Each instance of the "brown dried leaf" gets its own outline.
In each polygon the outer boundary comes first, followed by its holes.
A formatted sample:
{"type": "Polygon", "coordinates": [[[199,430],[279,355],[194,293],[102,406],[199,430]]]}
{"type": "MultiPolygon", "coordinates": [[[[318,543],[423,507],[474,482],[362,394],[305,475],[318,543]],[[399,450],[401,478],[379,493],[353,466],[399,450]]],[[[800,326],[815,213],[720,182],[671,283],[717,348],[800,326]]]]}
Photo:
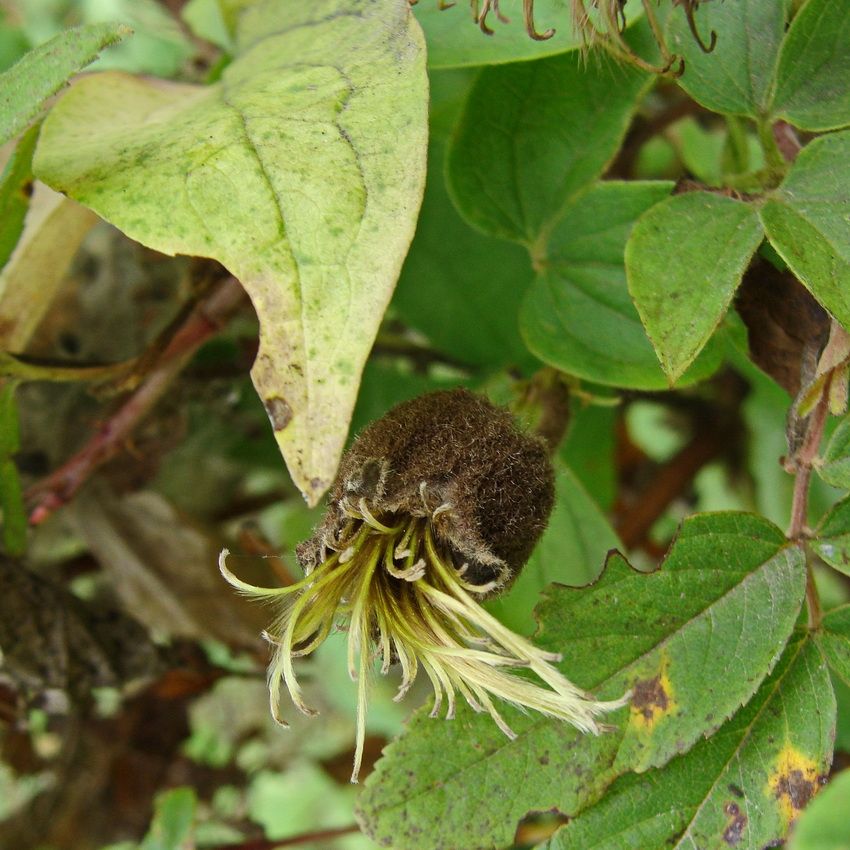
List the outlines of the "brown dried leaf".
{"type": "Polygon", "coordinates": [[[778,270],[766,260],[756,259],[744,275],[735,303],[736,309],[747,327],[750,357],[755,364],[787,391],[792,398],[796,398],[802,388],[814,375],[818,355],[827,343],[830,327],[829,315],[791,272],[778,270]]]}
{"type": "MultiPolygon", "coordinates": [[[[162,496],[149,490],[118,496],[102,481],[95,481],[79,493],[71,507],[77,529],[111,580],[126,609],[153,631],[193,638],[212,637],[232,645],[256,647],[266,620],[265,612],[239,597],[220,577],[216,562],[223,543],[187,516],[182,514],[162,496]]],[[[274,578],[266,575],[259,581],[274,584],[274,578]]],[[[241,572],[250,574],[250,570],[240,567],[241,572]]]]}

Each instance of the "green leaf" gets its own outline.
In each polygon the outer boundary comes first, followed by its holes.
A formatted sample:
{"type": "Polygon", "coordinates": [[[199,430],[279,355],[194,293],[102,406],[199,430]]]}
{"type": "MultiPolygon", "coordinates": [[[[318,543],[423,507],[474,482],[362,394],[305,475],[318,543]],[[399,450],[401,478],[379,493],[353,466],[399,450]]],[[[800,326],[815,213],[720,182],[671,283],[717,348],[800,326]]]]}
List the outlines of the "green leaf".
{"type": "MultiPolygon", "coordinates": [[[[545,362],[572,374],[601,384],[642,389],[668,388],[668,382],[644,330],[627,288],[623,254],[626,241],[636,218],[668,194],[669,183],[603,182],[576,200],[566,211],[551,234],[549,255],[526,298],[520,317],[521,331],[530,350],[545,362]]],[[[686,382],[698,380],[716,370],[720,359],[718,348],[712,346],[685,377],[686,382]]]]}
{"type": "Polygon", "coordinates": [[[556,483],[556,503],[545,532],[532,555],[509,592],[493,600],[488,606],[492,613],[513,630],[522,634],[531,634],[536,624],[532,612],[541,594],[550,583],[557,582],[574,586],[584,585],[596,579],[603,567],[608,553],[622,544],[606,518],[570,469],[558,468],[556,483]]]}
{"type": "Polygon", "coordinates": [[[795,274],[827,310],[846,327],[850,327],[850,225],[846,213],[850,199],[850,173],[846,167],[850,154],[850,132],[840,132],[817,138],[803,149],[780,187],[772,193],[760,212],[765,231],[772,245],[795,274]]]}
{"type": "MultiPolygon", "coordinates": [[[[462,219],[449,198],[442,167],[431,167],[416,232],[405,261],[391,305],[409,326],[423,333],[435,349],[466,366],[494,369],[505,366],[535,368],[536,360],[529,353],[520,335],[517,317],[523,297],[533,278],[527,252],[522,247],[481,234],[462,219]]],[[[450,133],[457,104],[451,96],[451,88],[463,90],[466,80],[458,78],[459,72],[432,72],[432,137],[429,149],[429,162],[440,164],[445,158],[444,137],[450,133]]]]}
{"type": "Polygon", "coordinates": [[[795,17],[783,43],[778,68],[776,89],[771,106],[771,116],[782,118],[802,129],[810,131],[826,131],[850,124],[850,88],[844,83],[850,76],[850,6],[843,0],[809,0],[795,17]]]}
{"type": "Polygon", "coordinates": [[[194,850],[195,845],[193,836],[197,802],[196,796],[192,788],[182,787],[160,794],[155,801],[154,814],[150,829],[141,844],[140,850],[194,850]]]}
{"type": "Polygon", "coordinates": [[[486,233],[534,246],[546,235],[573,196],[593,183],[616,152],[634,110],[639,93],[648,82],[648,74],[620,64],[603,53],[588,62],[575,53],[509,66],[484,68],[472,88],[447,159],[448,182],[455,202],[466,219],[486,233]]]}
{"type": "Polygon", "coordinates": [[[695,21],[702,40],[708,44],[712,31],[717,33],[717,44],[712,54],[704,53],[691,34],[684,14],[669,15],[667,41],[671,50],[684,58],[686,71],[678,82],[695,100],[713,111],[733,115],[747,115],[757,119],[761,117],[770,96],[785,23],[785,3],[780,0],[737,0],[733,2],[700,4],[695,21]]]}
{"type": "Polygon", "coordinates": [[[355,812],[363,830],[379,844],[399,850],[442,850],[447,847],[480,850],[511,846],[517,822],[532,810],[546,810],[556,806],[564,812],[574,812],[599,797],[614,777],[611,767],[617,748],[616,734],[584,738],[569,725],[531,717],[498,707],[519,737],[510,743],[489,717],[476,714],[462,702],[453,721],[430,719],[427,708],[415,712],[403,734],[387,747],[359,797],[355,812]]]}
{"type": "Polygon", "coordinates": [[[850,685],[850,605],[843,605],[827,613],[822,619],[821,630],[816,635],[817,642],[822,653],[835,674],[848,685],[850,685]]]}
{"type": "MultiPolygon", "coordinates": [[[[804,595],[805,571],[802,553],[788,544],[779,528],[756,515],[728,512],[692,516],[685,520],[661,568],[647,577],[628,568],[620,556],[611,560],[599,582],[579,596],[551,595],[551,610],[544,601],[537,613],[543,623],[548,612],[553,622],[562,624],[576,653],[607,656],[606,663],[621,671],[616,681],[635,691],[629,722],[617,756],[617,768],[639,770],[662,765],[674,755],[684,751],[702,735],[708,735],[752,695],[778,657],[793,628],[804,595]],[[614,639],[602,632],[590,611],[597,606],[603,610],[617,607],[618,635],[629,634],[630,640],[614,639]],[[764,622],[764,612],[770,610],[770,623],[764,622]]],[[[551,649],[546,630],[538,642],[551,649]]]]}
{"type": "Polygon", "coordinates": [[[82,26],[65,31],[30,51],[11,68],[0,76],[0,145],[20,132],[38,115],[45,100],[61,89],[73,75],[95,60],[103,48],[120,40],[133,31],[120,23],[101,23],[82,26]]]}
{"type": "MultiPolygon", "coordinates": [[[[840,422],[833,433],[821,457],[816,460],[815,468],[819,475],[827,484],[850,491],[850,416],[845,416],[840,422]]],[[[850,532],[850,524],[847,531],[850,532]]]]}
{"type": "Polygon", "coordinates": [[[617,432],[621,423],[619,405],[601,404],[585,404],[579,401],[574,406],[566,438],[560,450],[560,456],[581,483],[596,504],[604,511],[610,510],[620,490],[618,463],[616,459],[617,432]]]}
{"type": "MultiPolygon", "coordinates": [[[[612,557],[598,583],[580,590],[552,585],[535,613],[541,625],[535,642],[543,648],[563,653],[562,670],[582,687],[596,690],[601,698],[619,697],[628,687],[635,692],[627,721],[600,737],[584,736],[568,725],[506,708],[504,716],[519,737],[507,741],[490,719],[463,709],[449,722],[431,720],[424,709],[413,716],[406,733],[388,747],[359,800],[358,818],[371,836],[398,849],[460,847],[472,850],[508,844],[517,821],[529,811],[557,808],[572,817],[598,799],[617,774],[662,765],[722,725],[726,718],[747,702],[777,660],[793,628],[805,592],[805,566],[799,549],[789,547],[780,529],[754,515],[727,513],[695,516],[685,521],[661,569],[650,575],[635,572],[620,556],[612,557]]],[[[623,719],[623,711],[611,717],[612,725],[623,719]]]]}
{"type": "Polygon", "coordinates": [[[629,289],[650,340],[671,383],[680,377],[706,343],[724,316],[745,269],[763,237],[762,227],[755,210],[749,205],[714,193],[690,192],[665,199],[642,215],[633,228],[625,250],[625,260],[629,289]]]}
{"type": "Polygon", "coordinates": [[[847,813],[850,809],[850,770],[846,769],[831,778],[828,785],[811,803],[795,825],[793,832],[785,846],[789,850],[846,850],[850,845],[850,825],[847,818],[847,813]]]}
{"type": "Polygon", "coordinates": [[[672,848],[736,847],[759,848],[776,845],[786,836],[792,819],[818,790],[831,762],[835,707],[828,672],[812,642],[800,637],[790,643],[776,668],[749,703],[708,740],[700,741],[689,753],[673,760],[662,770],[623,776],[612,785],[604,799],[562,828],[543,848],[550,850],[569,850],[599,847],[672,848]]]}
{"type": "Polygon", "coordinates": [[[18,139],[0,178],[0,268],[5,266],[21,235],[33,187],[32,158],[40,127],[36,123],[18,139]]]}
{"type": "Polygon", "coordinates": [[[112,72],[82,79],[48,115],[34,161],[36,176],[90,207],[138,241],[161,252],[216,258],[240,279],[254,302],[261,324],[260,349],[251,374],[270,414],[278,442],[294,480],[313,505],[332,482],[343,447],[361,373],[411,240],[423,188],[427,131],[427,85],[423,38],[405,0],[324,0],[307,4],[290,0],[263,0],[245,9],[238,22],[236,57],[216,84],[204,87],[143,80],[112,72]]]}
{"type": "Polygon", "coordinates": [[[850,575],[850,496],[838,502],[821,520],[814,538],[811,542],[813,548],[821,558],[836,569],[845,574],[850,575]]]}
{"type": "Polygon", "coordinates": [[[190,0],[183,7],[181,11],[181,17],[189,26],[194,34],[220,47],[227,52],[233,48],[233,41],[225,19],[223,5],[219,0],[190,0]]]}

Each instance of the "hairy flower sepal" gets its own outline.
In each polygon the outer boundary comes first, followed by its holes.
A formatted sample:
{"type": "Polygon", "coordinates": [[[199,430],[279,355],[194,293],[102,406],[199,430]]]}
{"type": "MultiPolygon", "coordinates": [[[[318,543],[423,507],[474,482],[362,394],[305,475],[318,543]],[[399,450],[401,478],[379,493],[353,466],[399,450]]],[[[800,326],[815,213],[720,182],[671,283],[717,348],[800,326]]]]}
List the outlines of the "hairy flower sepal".
{"type": "Polygon", "coordinates": [[[487,711],[509,739],[516,737],[493,703],[492,697],[569,722],[584,732],[598,733],[604,729],[596,717],[626,705],[629,695],[615,701],[600,702],[570,682],[553,665],[561,657],[541,650],[497,621],[476,600],[493,589],[464,581],[465,565],[456,567],[449,551],[435,538],[433,516],[374,516],[363,498],[357,509],[348,508],[349,519],[338,547],[296,585],[273,589],[260,588],[239,580],[226,566],[227,550],[221,553],[219,564],[223,576],[240,591],[256,599],[275,600],[281,609],[265,636],[275,647],[268,674],[271,712],[278,724],[288,726],[280,715],[280,690],[284,682],[295,705],[306,714],[317,713],[305,704],[292,659],[313,653],[338,622],[348,629],[348,671],[358,683],[358,709],[353,783],[358,779],[362,758],[370,678],[378,658],[382,675],[396,662],[402,667],[402,681],[395,699],[402,699],[422,667],[436,692],[431,717],[438,717],[445,699],[447,719],[454,716],[456,692],[477,712],[487,711]],[[510,671],[518,667],[530,668],[543,684],[510,671]]]}

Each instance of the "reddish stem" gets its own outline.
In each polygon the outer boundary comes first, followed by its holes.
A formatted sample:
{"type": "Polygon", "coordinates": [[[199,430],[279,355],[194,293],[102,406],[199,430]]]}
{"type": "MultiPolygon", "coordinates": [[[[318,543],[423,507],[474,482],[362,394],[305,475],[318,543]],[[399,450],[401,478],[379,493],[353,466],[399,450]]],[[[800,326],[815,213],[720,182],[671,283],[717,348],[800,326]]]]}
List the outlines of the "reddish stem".
{"type": "Polygon", "coordinates": [[[701,429],[678,454],[660,468],[649,487],[641,495],[639,501],[620,522],[616,530],[626,549],[633,549],[645,543],[649,531],[673,500],[679,496],[702,468],[723,454],[728,445],[721,435],[701,429]]]}
{"type": "Polygon", "coordinates": [[[24,496],[29,504],[35,503],[29,521],[34,525],[41,523],[54,511],[69,501],[96,469],[119,453],[137,425],[152,408],[199,347],[223,326],[232,313],[241,305],[245,297],[244,291],[236,278],[230,277],[197,307],[174,336],[142,383],[101,427],[92,439],[81,451],[50,475],[30,488],[24,496]]]}
{"type": "Polygon", "coordinates": [[[808,499],[813,465],[822,439],[829,408],[829,401],[832,379],[831,374],[826,381],[820,398],[808,424],[802,446],[793,458],[793,469],[795,477],[791,516],[791,520],[787,534],[790,540],[800,545],[806,559],[807,579],[806,596],[809,624],[810,628],[817,628],[820,624],[822,616],[822,609],[813,571],[806,549],[802,545],[807,533],[808,509],[808,499]]]}

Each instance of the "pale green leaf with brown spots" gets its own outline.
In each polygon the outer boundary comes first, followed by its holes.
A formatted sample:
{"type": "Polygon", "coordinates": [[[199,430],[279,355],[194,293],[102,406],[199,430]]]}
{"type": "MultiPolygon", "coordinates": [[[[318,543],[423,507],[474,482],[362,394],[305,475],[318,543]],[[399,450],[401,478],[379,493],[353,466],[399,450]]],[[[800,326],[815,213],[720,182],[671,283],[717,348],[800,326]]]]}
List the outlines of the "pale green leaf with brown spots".
{"type": "Polygon", "coordinates": [[[413,233],[423,188],[427,134],[427,85],[423,37],[406,0],[320,0],[307,4],[290,0],[260,0],[243,9],[237,23],[235,57],[218,82],[206,87],[155,81],[112,72],[81,79],[55,107],[45,123],[33,167],[39,178],[91,208],[135,239],[163,253],[209,256],[223,263],[246,287],[261,322],[260,349],[251,376],[268,410],[282,452],[295,481],[310,502],[315,504],[332,481],[345,440],[361,374],[413,233]]]}
{"type": "Polygon", "coordinates": [[[594,738],[564,723],[504,706],[504,717],[518,737],[509,741],[488,716],[461,707],[453,721],[428,718],[427,707],[412,717],[407,732],[389,746],[358,801],[358,815],[365,831],[377,841],[396,850],[441,850],[450,846],[478,850],[509,846],[518,821],[530,811],[545,811],[555,807],[572,818],[595,803],[619,775],[661,767],[699,743],[751,699],[782,654],[796,622],[805,592],[806,572],[801,552],[788,544],[781,530],[760,516],[727,511],[693,516],[684,522],[661,568],[648,575],[632,569],[618,553],[611,556],[599,581],[581,590],[550,584],[534,614],[541,625],[533,642],[544,649],[562,653],[561,672],[602,700],[615,698],[632,689],[631,706],[606,717],[613,729],[594,738]]]}

